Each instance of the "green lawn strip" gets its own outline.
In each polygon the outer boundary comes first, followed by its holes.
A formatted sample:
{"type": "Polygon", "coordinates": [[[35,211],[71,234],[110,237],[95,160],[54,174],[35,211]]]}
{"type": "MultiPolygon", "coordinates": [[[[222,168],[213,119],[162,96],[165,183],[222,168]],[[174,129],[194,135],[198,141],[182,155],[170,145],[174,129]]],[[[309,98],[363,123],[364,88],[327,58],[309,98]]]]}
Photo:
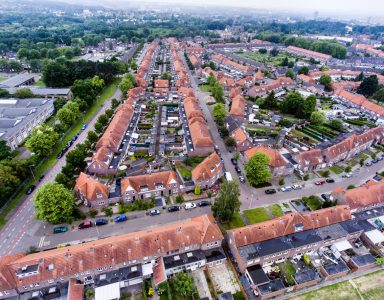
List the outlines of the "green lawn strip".
{"type": "Polygon", "coordinates": [[[297,296],[293,299],[300,300],[326,300],[330,299],[335,300],[356,300],[360,298],[357,292],[351,284],[347,280],[342,282],[338,283],[318,289],[314,291],[309,292],[299,296],[297,296]]]}
{"type": "Polygon", "coordinates": [[[337,174],[337,175],[342,173],[343,171],[339,166],[335,165],[333,167],[332,165],[329,169],[334,173],[337,174]]]}
{"type": "Polygon", "coordinates": [[[240,214],[241,213],[235,213],[234,217],[231,222],[222,224],[220,222],[220,226],[224,231],[236,228],[242,227],[246,225],[240,214]]]}
{"type": "Polygon", "coordinates": [[[187,175],[191,180],[192,176],[191,170],[190,170],[186,168],[180,164],[177,164],[176,167],[177,169],[180,173],[183,178],[184,179],[187,175]]]}
{"type": "Polygon", "coordinates": [[[293,276],[296,272],[294,267],[292,263],[288,260],[285,261],[285,262],[280,265],[282,275],[285,279],[286,282],[291,286],[295,285],[295,280],[294,282],[293,276]]]}
{"type": "Polygon", "coordinates": [[[364,162],[367,158],[368,160],[368,155],[365,154],[361,152],[361,153],[358,154],[358,156],[359,158],[364,160],[364,162]]]}
{"type": "Polygon", "coordinates": [[[1,77],[0,78],[0,82],[4,81],[8,78],[1,77]]]}
{"type": "Polygon", "coordinates": [[[313,197],[303,197],[303,200],[312,211],[314,211],[320,209],[322,206],[322,202],[319,197],[315,196],[311,196],[313,197]]]}
{"type": "Polygon", "coordinates": [[[41,80],[40,80],[34,83],[36,84],[33,85],[38,86],[45,86],[44,82],[41,80]]]}
{"type": "Polygon", "coordinates": [[[38,168],[34,170],[35,177],[36,179],[33,178],[28,181],[20,191],[7,205],[0,214],[0,229],[6,224],[6,217],[18,204],[24,197],[26,191],[30,185],[35,183],[38,178],[50,168],[54,166],[57,161],[57,156],[66,143],[71,140],[76,133],[80,131],[83,123],[87,123],[91,118],[98,110],[107,99],[112,96],[118,83],[118,80],[116,80],[105,88],[98,99],[94,103],[87,113],[75,124],[71,128],[66,135],[62,140],[59,146],[53,151],[52,155],[41,164],[38,168]]]}
{"type": "Polygon", "coordinates": [[[278,217],[284,215],[283,211],[280,206],[279,204],[274,204],[268,207],[270,211],[274,216],[278,217]]]}
{"type": "Polygon", "coordinates": [[[259,207],[261,208],[258,208],[247,210],[243,212],[245,216],[251,224],[259,223],[265,221],[270,220],[270,217],[268,213],[264,207],[259,207]]]}
{"type": "Polygon", "coordinates": [[[357,165],[358,163],[356,160],[352,159],[348,162],[348,166],[353,167],[357,165]]]}

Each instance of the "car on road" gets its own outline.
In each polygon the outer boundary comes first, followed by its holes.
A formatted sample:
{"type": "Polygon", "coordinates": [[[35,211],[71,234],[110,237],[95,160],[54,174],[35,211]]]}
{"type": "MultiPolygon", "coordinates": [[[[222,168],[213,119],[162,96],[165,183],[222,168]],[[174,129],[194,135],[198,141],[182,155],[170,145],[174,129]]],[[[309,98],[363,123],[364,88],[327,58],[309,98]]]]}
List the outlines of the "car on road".
{"type": "Polygon", "coordinates": [[[243,175],[239,175],[239,179],[241,183],[245,183],[245,177],[243,175]]]}
{"type": "Polygon", "coordinates": [[[188,210],[190,210],[196,208],[196,204],[194,203],[186,203],[185,205],[185,209],[188,210]]]}
{"type": "Polygon", "coordinates": [[[95,221],[95,225],[98,226],[102,226],[108,224],[108,220],[106,219],[98,219],[95,221]]]}
{"type": "Polygon", "coordinates": [[[328,183],[334,183],[335,181],[335,180],[331,178],[327,178],[326,181],[328,183]]]}
{"type": "Polygon", "coordinates": [[[276,190],[274,189],[267,189],[266,191],[265,189],[265,194],[275,194],[276,192],[276,190]]]}
{"type": "Polygon", "coordinates": [[[237,166],[238,163],[236,159],[235,158],[231,158],[231,161],[234,166],[237,166]]]}
{"type": "Polygon", "coordinates": [[[81,130],[85,130],[87,126],[87,125],[88,124],[84,123],[81,128],[81,130]]]}
{"type": "Polygon", "coordinates": [[[127,217],[125,215],[121,215],[117,217],[114,219],[115,224],[116,223],[127,221],[127,217]]]}
{"type": "Polygon", "coordinates": [[[160,215],[160,211],[158,209],[155,209],[148,211],[148,214],[149,216],[153,216],[160,215]]]}
{"type": "Polygon", "coordinates": [[[292,188],[295,190],[299,190],[302,189],[302,185],[295,184],[293,186],[292,184],[292,188]]]}
{"type": "Polygon", "coordinates": [[[78,229],[84,229],[89,228],[93,226],[93,223],[90,221],[84,221],[78,225],[78,229]]]}
{"type": "Polygon", "coordinates": [[[317,181],[316,180],[315,185],[321,185],[325,184],[326,181],[322,179],[317,181]]]}
{"type": "Polygon", "coordinates": [[[345,178],[351,178],[352,177],[352,173],[351,172],[349,173],[343,174],[342,177],[345,178]]]}
{"type": "Polygon", "coordinates": [[[235,168],[235,171],[239,174],[241,174],[241,170],[239,166],[236,165],[234,168],[235,168]]]}
{"type": "Polygon", "coordinates": [[[63,151],[60,151],[57,156],[57,160],[58,159],[62,158],[63,155],[63,151]]]}
{"type": "Polygon", "coordinates": [[[206,200],[201,200],[203,201],[198,202],[198,206],[200,207],[209,206],[211,204],[210,201],[206,200]]]}
{"type": "Polygon", "coordinates": [[[168,209],[168,212],[175,212],[180,210],[180,206],[173,205],[175,206],[170,206],[166,209],[168,209]]]}
{"type": "Polygon", "coordinates": [[[35,190],[36,186],[35,185],[31,185],[31,187],[30,185],[26,192],[26,196],[27,195],[33,194],[31,193],[35,190]]]}
{"type": "Polygon", "coordinates": [[[287,192],[292,190],[292,187],[290,186],[285,186],[287,187],[282,187],[281,190],[283,192],[287,192]]]}
{"type": "Polygon", "coordinates": [[[55,234],[67,232],[68,231],[68,227],[64,226],[57,226],[59,227],[54,227],[53,229],[53,233],[55,234]]]}

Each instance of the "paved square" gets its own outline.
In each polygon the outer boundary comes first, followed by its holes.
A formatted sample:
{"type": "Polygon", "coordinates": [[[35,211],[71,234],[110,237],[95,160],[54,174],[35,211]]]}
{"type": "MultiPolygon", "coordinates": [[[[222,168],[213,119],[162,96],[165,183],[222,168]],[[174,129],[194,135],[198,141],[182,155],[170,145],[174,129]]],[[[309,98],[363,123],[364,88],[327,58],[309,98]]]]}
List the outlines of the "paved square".
{"type": "Polygon", "coordinates": [[[226,292],[230,292],[233,294],[240,290],[239,286],[235,278],[235,276],[230,268],[227,263],[223,263],[223,264],[208,268],[209,273],[214,285],[217,292],[221,292],[225,293],[226,292]]]}

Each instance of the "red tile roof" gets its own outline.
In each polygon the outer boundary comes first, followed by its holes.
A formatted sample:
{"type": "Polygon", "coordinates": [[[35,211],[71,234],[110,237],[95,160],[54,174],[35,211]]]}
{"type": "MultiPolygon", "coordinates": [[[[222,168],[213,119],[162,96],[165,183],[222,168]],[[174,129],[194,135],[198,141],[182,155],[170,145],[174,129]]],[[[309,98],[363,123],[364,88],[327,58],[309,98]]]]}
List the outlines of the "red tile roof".
{"type": "Polygon", "coordinates": [[[83,196],[88,200],[107,199],[109,194],[108,189],[108,187],[97,179],[93,177],[82,172],[81,172],[76,182],[76,184],[74,188],[75,192],[79,192],[80,191],[83,196]]]}
{"type": "Polygon", "coordinates": [[[250,159],[255,153],[260,152],[266,154],[269,158],[269,165],[272,167],[279,167],[286,166],[288,162],[278,150],[274,149],[264,146],[257,146],[245,151],[244,153],[247,159],[250,159]]]}
{"type": "Polygon", "coordinates": [[[174,171],[165,171],[156,173],[141,175],[128,177],[121,180],[121,186],[122,194],[131,189],[136,190],[134,191],[139,192],[142,187],[148,187],[148,190],[156,190],[156,185],[162,184],[165,189],[170,184],[175,184],[179,185],[177,175],[174,171]]]}
{"type": "Polygon", "coordinates": [[[384,204],[384,182],[379,182],[373,185],[372,184],[366,185],[352,189],[346,190],[344,194],[344,198],[346,202],[350,207],[351,209],[355,209],[367,206],[375,205],[380,204],[384,204]]]}
{"type": "Polygon", "coordinates": [[[318,52],[313,51],[302,48],[297,47],[293,46],[288,46],[287,48],[288,52],[291,52],[296,54],[301,55],[308,57],[315,57],[321,59],[328,60],[332,58],[332,56],[327,54],[325,54],[318,52]]]}
{"type": "Polygon", "coordinates": [[[220,158],[216,152],[214,152],[206,158],[192,170],[192,178],[194,182],[203,181],[209,179],[210,179],[216,176],[216,174],[222,170],[222,163],[220,158]]]}
{"type": "Polygon", "coordinates": [[[230,112],[230,115],[235,116],[243,117],[244,116],[245,108],[245,100],[243,96],[239,95],[232,99],[232,104],[230,112]]]}
{"type": "Polygon", "coordinates": [[[312,150],[300,152],[298,156],[299,158],[299,164],[304,167],[313,167],[318,165],[324,163],[324,158],[321,150],[319,149],[312,149],[312,150]]]}

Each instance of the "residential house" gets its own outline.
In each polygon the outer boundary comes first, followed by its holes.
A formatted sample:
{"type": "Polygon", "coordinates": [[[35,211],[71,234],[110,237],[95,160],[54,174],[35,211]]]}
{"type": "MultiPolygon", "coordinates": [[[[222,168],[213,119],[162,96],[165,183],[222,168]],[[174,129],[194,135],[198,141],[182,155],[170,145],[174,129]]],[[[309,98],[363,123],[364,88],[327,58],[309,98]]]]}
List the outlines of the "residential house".
{"type": "Polygon", "coordinates": [[[193,117],[188,121],[192,142],[194,148],[192,152],[191,151],[187,154],[192,155],[208,155],[214,151],[214,145],[209,129],[205,120],[201,117],[193,117]]]}
{"type": "Polygon", "coordinates": [[[239,127],[234,131],[230,133],[230,137],[231,137],[235,140],[236,144],[236,147],[237,151],[241,152],[245,151],[249,149],[253,146],[252,142],[245,130],[243,128],[239,127]]]}
{"type": "Polygon", "coordinates": [[[248,90],[248,96],[253,97],[262,96],[267,94],[273,91],[277,92],[281,91],[284,87],[290,87],[294,86],[295,83],[291,78],[287,77],[279,77],[279,78],[275,80],[271,83],[262,85],[256,85],[252,87],[248,90]]]}
{"type": "Polygon", "coordinates": [[[241,124],[244,120],[245,108],[245,100],[243,96],[239,95],[232,98],[231,108],[229,113],[232,117],[236,118],[241,124]]]}
{"type": "Polygon", "coordinates": [[[293,46],[288,46],[286,49],[287,52],[295,55],[302,56],[309,58],[312,58],[319,61],[323,62],[327,62],[331,60],[333,56],[325,54],[309,50],[306,49],[293,46]]]}
{"type": "Polygon", "coordinates": [[[74,186],[74,191],[78,198],[83,201],[86,206],[101,207],[105,206],[110,203],[108,202],[109,194],[109,189],[107,185],[101,182],[96,178],[81,172],[79,176],[76,181],[75,188],[74,186]]]}
{"type": "Polygon", "coordinates": [[[206,189],[212,187],[216,183],[218,179],[222,177],[224,173],[223,170],[223,165],[219,156],[216,152],[213,152],[192,170],[192,179],[194,183],[202,188],[206,189]]]}
{"type": "Polygon", "coordinates": [[[288,161],[278,150],[274,149],[264,146],[257,146],[252,148],[245,151],[244,154],[246,159],[250,159],[252,157],[257,153],[262,153],[267,155],[269,159],[269,167],[271,171],[273,177],[287,176],[288,175],[293,174],[294,168],[292,164],[288,162],[288,161]]]}
{"type": "Polygon", "coordinates": [[[126,201],[132,202],[139,199],[142,200],[149,199],[153,197],[163,197],[181,193],[180,184],[176,173],[172,171],[165,171],[161,172],[148,174],[128,177],[121,180],[121,188],[122,198],[126,201]]]}
{"type": "Polygon", "coordinates": [[[313,150],[304,151],[294,155],[293,158],[297,163],[298,165],[297,167],[299,171],[305,173],[305,172],[309,172],[315,170],[321,169],[326,167],[326,164],[325,159],[321,150],[319,149],[311,149],[313,150]]]}
{"type": "Polygon", "coordinates": [[[158,79],[154,81],[154,87],[153,91],[156,97],[168,97],[169,93],[169,81],[167,80],[158,79]]]}

